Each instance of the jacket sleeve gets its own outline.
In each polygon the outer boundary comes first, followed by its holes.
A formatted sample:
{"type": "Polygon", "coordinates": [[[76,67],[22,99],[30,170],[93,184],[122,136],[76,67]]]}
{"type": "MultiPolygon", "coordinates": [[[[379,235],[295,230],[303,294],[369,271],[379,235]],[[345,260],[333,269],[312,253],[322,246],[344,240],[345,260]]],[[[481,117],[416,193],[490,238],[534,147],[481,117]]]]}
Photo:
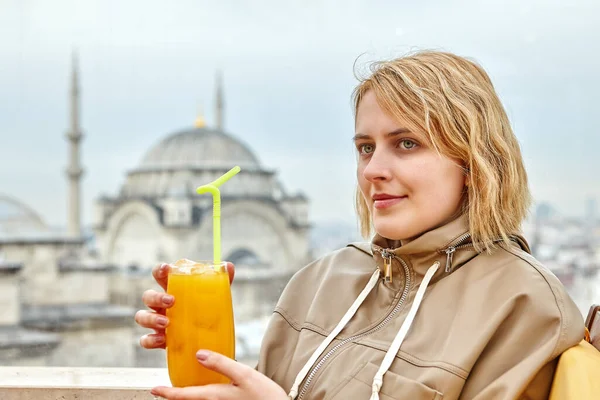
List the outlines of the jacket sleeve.
{"type": "Polygon", "coordinates": [[[285,369],[292,355],[297,343],[301,329],[301,322],[287,311],[294,308],[296,317],[305,315],[312,302],[305,299],[312,297],[319,284],[306,285],[307,280],[311,282],[318,282],[319,270],[319,260],[316,260],[296,273],[290,280],[283,291],[274,310],[262,340],[258,363],[256,369],[268,377],[274,380],[283,387],[285,383],[277,379],[277,371],[281,368],[285,369]]]}
{"type": "Polygon", "coordinates": [[[283,317],[284,314],[276,311],[272,316],[262,342],[258,363],[256,369],[268,377],[273,379],[276,371],[280,363],[287,359],[289,350],[294,348],[293,344],[297,339],[299,328],[296,327],[283,317]]]}
{"type": "Polygon", "coordinates": [[[559,355],[567,349],[579,343],[584,338],[584,325],[581,313],[562,287],[551,290],[546,286],[547,296],[534,296],[522,293],[513,298],[505,304],[502,323],[497,327],[474,365],[462,391],[460,400],[482,400],[486,399],[503,400],[515,399],[542,400],[548,399],[555,370],[559,355]]]}

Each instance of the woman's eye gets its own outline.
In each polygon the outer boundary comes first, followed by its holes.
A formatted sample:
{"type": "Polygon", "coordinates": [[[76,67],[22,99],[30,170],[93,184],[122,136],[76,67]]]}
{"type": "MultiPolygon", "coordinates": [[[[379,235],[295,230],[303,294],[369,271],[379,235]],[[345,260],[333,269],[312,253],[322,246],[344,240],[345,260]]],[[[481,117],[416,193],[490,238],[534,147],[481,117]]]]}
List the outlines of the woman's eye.
{"type": "Polygon", "coordinates": [[[409,150],[417,146],[417,145],[414,141],[407,139],[400,141],[400,146],[405,149],[409,150]]]}
{"type": "Polygon", "coordinates": [[[369,154],[373,152],[374,150],[374,146],[371,144],[364,144],[359,146],[359,152],[362,154],[369,154]]]}

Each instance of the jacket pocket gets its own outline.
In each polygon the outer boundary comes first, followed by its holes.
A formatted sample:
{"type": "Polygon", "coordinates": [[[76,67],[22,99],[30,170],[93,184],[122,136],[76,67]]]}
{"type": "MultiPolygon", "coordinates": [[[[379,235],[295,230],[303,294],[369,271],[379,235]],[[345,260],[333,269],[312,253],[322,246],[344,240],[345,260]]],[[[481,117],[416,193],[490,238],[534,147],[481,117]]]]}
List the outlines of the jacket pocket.
{"type": "MultiPolygon", "coordinates": [[[[383,379],[383,385],[379,394],[380,400],[443,400],[443,394],[421,383],[393,373],[388,370],[383,379]]],[[[369,400],[371,395],[372,381],[379,368],[377,365],[369,362],[362,368],[336,393],[331,398],[331,400],[369,400]]]]}

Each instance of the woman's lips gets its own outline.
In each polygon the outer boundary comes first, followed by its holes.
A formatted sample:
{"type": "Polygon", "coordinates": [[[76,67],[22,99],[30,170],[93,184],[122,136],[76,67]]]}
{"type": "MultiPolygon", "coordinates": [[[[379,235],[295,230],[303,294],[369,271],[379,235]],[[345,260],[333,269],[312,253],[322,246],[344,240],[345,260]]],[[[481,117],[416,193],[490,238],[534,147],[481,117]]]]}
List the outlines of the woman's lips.
{"type": "Polygon", "coordinates": [[[373,204],[374,208],[379,209],[383,209],[388,208],[399,203],[407,198],[407,196],[403,196],[399,197],[393,197],[382,199],[374,200],[373,204]]]}

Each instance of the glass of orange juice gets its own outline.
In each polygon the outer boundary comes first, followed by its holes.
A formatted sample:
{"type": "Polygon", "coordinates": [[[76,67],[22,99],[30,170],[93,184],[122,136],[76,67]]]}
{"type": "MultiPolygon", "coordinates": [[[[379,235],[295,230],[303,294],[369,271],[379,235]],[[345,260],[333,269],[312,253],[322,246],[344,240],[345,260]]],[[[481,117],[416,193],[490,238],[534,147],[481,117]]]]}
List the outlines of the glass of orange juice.
{"type": "Polygon", "coordinates": [[[229,379],[222,375],[207,369],[198,362],[195,355],[198,350],[205,349],[220,353],[233,359],[235,355],[235,343],[234,320],[230,286],[226,263],[216,263],[209,261],[178,260],[169,272],[167,292],[175,297],[175,304],[166,311],[170,322],[166,330],[166,346],[168,370],[171,382],[174,387],[196,386],[215,383],[228,383],[229,379]]]}

